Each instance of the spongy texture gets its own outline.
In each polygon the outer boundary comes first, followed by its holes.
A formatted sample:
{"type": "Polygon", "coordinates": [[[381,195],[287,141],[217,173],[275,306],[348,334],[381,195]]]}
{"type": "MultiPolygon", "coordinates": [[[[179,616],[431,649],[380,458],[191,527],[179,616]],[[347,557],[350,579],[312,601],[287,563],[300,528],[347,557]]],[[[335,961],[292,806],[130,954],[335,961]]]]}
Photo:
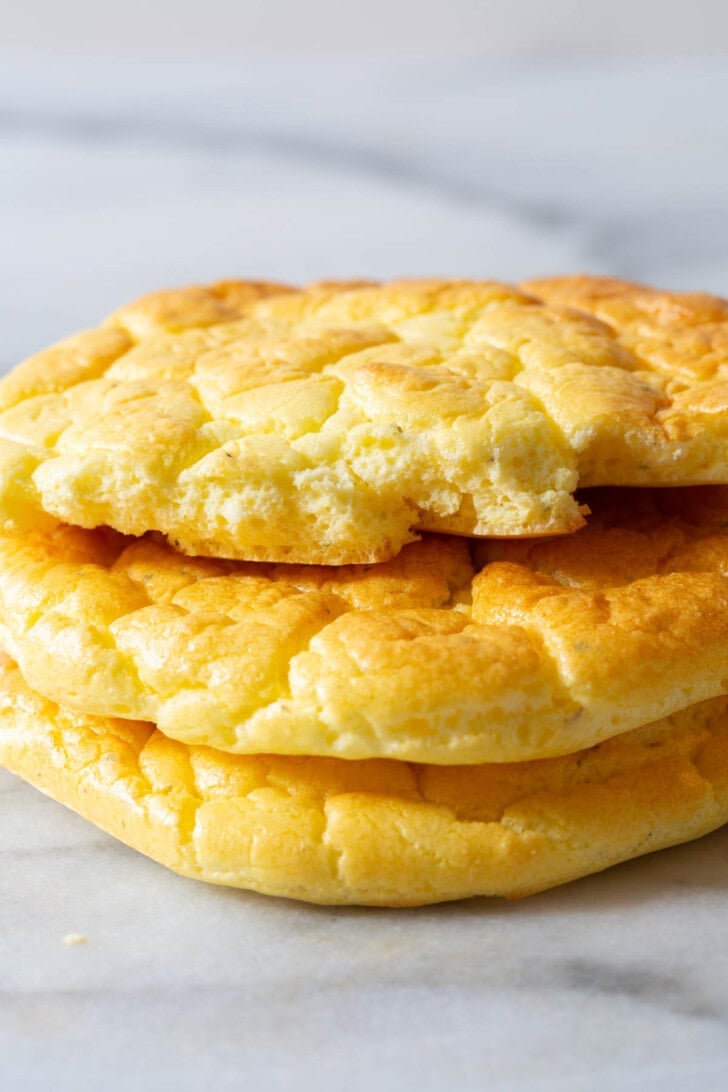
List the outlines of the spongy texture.
{"type": "Polygon", "coordinates": [[[156,294],[120,310],[101,327],[61,343],[21,365],[0,384],[0,516],[6,528],[36,527],[42,512],[85,527],[108,525],[130,535],[161,530],[185,553],[246,559],[338,564],[385,560],[424,529],[482,536],[531,536],[574,531],[584,519],[572,493],[577,484],[679,484],[728,481],[727,303],[718,299],[656,292],[601,279],[577,278],[535,284],[535,293],[489,282],[404,281],[385,285],[318,285],[301,291],[235,282],[156,294]]]}
{"type": "Polygon", "coordinates": [[[595,514],[584,532],[540,542],[469,542],[449,536],[431,536],[408,546],[392,561],[373,566],[324,568],[187,558],[153,537],[132,541],[110,531],[86,531],[65,526],[24,536],[0,536],[0,637],[33,688],[80,712],[154,721],[169,737],[235,752],[322,755],[354,759],[381,757],[445,764],[519,760],[568,753],[728,691],[728,488],[706,487],[663,491],[617,490],[589,498],[595,514]]]}
{"type": "Polygon", "coordinates": [[[315,902],[405,906],[485,894],[517,897],[545,889],[639,855],[700,836],[728,821],[728,702],[721,698],[691,708],[666,720],[569,757],[521,764],[442,768],[384,761],[347,762],[335,759],[233,756],[173,742],[147,724],[91,718],[65,711],[30,691],[13,665],[0,662],[0,763],[133,847],[186,876],[315,902]]]}

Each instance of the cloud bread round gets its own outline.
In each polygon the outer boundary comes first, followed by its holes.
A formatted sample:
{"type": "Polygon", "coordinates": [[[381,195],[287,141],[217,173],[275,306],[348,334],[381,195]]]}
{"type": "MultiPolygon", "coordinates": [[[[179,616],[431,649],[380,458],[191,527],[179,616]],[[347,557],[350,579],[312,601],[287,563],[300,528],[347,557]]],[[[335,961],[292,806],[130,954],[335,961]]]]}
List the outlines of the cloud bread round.
{"type": "Polygon", "coordinates": [[[442,764],[513,761],[572,752],[728,691],[728,488],[709,487],[669,491],[617,490],[589,498],[595,514],[584,532],[539,542],[470,542],[450,536],[426,536],[389,562],[371,566],[317,567],[188,558],[154,537],[129,540],[112,531],[87,531],[62,525],[23,536],[0,536],[0,636],[31,686],[53,700],[86,713],[153,721],[170,737],[234,752],[323,755],[352,759],[382,757],[442,764]]]}
{"type": "Polygon", "coordinates": [[[203,880],[316,902],[406,906],[483,894],[517,897],[545,889],[639,855],[700,836],[728,821],[728,699],[721,698],[689,708],[670,718],[568,757],[527,763],[457,767],[419,766],[381,760],[350,762],[335,759],[229,755],[172,741],[146,723],[86,717],[57,707],[28,689],[12,663],[0,662],[0,763],[128,844],[182,874],[203,880]]]}
{"type": "Polygon", "coordinates": [[[483,536],[533,536],[574,531],[584,520],[572,491],[580,485],[728,482],[728,395],[726,355],[728,303],[709,297],[661,293],[595,278],[535,282],[529,291],[491,282],[405,281],[383,285],[323,284],[298,291],[241,282],[161,293],[121,309],[99,328],[69,339],[24,363],[0,383],[0,516],[7,528],[37,526],[41,512],[88,528],[106,524],[131,535],[161,530],[185,553],[245,559],[340,564],[385,560],[424,530],[483,536]]]}

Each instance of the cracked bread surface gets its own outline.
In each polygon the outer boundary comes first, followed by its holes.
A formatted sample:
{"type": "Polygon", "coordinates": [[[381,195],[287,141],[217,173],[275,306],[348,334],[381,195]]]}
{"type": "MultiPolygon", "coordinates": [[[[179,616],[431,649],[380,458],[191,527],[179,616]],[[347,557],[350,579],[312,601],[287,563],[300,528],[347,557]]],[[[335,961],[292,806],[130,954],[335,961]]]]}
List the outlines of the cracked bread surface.
{"type": "Polygon", "coordinates": [[[31,686],[49,698],[84,713],[153,721],[168,737],[239,753],[265,752],[361,759],[381,757],[448,765],[525,760],[572,752],[728,691],[728,487],[705,487],[680,490],[596,490],[588,497],[594,516],[580,534],[538,541],[478,542],[437,534],[407,546],[390,562],[370,566],[322,567],[188,558],[152,536],[132,541],[110,530],[88,531],[63,525],[21,536],[0,536],[0,637],[31,686]]]}
{"type": "Polygon", "coordinates": [[[585,751],[560,758],[525,763],[442,767],[378,760],[352,762],[311,757],[235,756],[170,740],[149,724],[89,717],[57,707],[29,689],[15,666],[3,656],[0,660],[0,763],[119,839],[181,874],[210,882],[320,903],[409,906],[479,895],[524,896],[603,869],[630,858],[701,836],[728,821],[728,699],[715,699],[585,751]]]}
{"type": "Polygon", "coordinates": [[[728,481],[728,388],[726,354],[728,304],[714,297],[660,292],[601,278],[580,277],[536,282],[521,288],[491,282],[403,281],[386,284],[320,284],[301,290],[242,281],[157,293],[119,310],[98,328],[68,339],[23,363],[0,383],[0,518],[7,529],[27,529],[54,518],[91,528],[105,524],[127,534],[161,531],[184,553],[254,560],[339,564],[385,561],[424,530],[479,536],[540,536],[575,531],[585,516],[573,495],[577,485],[676,485],[728,481]]]}

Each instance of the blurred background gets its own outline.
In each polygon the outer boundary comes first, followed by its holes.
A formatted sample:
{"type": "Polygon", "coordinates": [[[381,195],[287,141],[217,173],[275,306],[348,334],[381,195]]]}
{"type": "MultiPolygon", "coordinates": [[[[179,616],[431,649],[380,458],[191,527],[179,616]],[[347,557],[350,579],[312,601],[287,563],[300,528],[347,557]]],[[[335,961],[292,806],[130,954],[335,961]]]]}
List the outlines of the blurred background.
{"type": "Polygon", "coordinates": [[[608,4],[561,0],[521,0],[519,4],[470,0],[370,0],[366,5],[329,1],[129,0],[117,8],[92,0],[26,0],[4,10],[0,43],[0,204],[2,255],[0,294],[0,366],[5,368],[52,339],[93,322],[123,300],[158,287],[230,276],[262,276],[296,282],[322,277],[445,274],[509,278],[576,270],[610,272],[671,287],[703,288],[728,294],[728,7],[724,0],[613,0],[608,4]]]}

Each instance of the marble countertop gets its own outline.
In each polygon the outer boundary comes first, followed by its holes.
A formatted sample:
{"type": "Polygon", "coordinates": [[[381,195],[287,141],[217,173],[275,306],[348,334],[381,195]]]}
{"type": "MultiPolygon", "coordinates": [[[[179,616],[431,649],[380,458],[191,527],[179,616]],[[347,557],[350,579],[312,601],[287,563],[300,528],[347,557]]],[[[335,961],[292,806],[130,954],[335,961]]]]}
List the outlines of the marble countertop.
{"type": "MultiPolygon", "coordinates": [[[[0,366],[5,367],[50,340],[94,320],[127,297],[158,286],[237,274],[297,280],[326,276],[442,273],[506,277],[581,269],[607,271],[668,285],[728,291],[728,70],[718,62],[630,67],[494,67],[469,60],[438,65],[384,61],[324,67],[281,61],[232,68],[4,63],[0,80],[0,366]]],[[[517,904],[483,901],[404,912],[320,909],[185,882],[120,845],[7,774],[0,774],[0,1085],[4,1090],[267,1089],[528,1090],[725,1089],[728,1085],[728,830],[517,904]],[[80,947],[63,944],[68,933],[88,938],[80,947]]]]}

